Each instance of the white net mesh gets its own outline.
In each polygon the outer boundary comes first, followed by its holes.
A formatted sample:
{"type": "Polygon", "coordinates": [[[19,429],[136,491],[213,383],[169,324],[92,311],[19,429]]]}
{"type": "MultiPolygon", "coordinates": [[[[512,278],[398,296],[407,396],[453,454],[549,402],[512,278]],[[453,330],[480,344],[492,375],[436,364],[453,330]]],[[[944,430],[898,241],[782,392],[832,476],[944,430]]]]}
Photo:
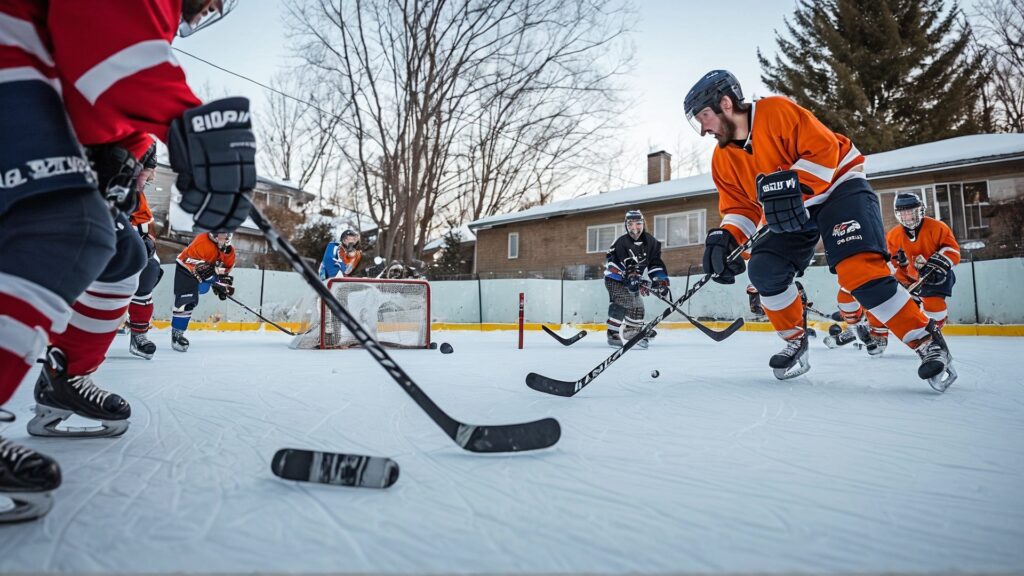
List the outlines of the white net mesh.
{"type": "MultiPolygon", "coordinates": [[[[424,348],[429,345],[430,331],[430,298],[428,282],[419,280],[348,279],[331,279],[327,286],[339,301],[369,333],[383,345],[404,348],[424,348]]],[[[326,306],[321,305],[321,315],[319,321],[309,331],[294,337],[291,348],[345,348],[358,345],[357,339],[330,311],[326,306]]]]}

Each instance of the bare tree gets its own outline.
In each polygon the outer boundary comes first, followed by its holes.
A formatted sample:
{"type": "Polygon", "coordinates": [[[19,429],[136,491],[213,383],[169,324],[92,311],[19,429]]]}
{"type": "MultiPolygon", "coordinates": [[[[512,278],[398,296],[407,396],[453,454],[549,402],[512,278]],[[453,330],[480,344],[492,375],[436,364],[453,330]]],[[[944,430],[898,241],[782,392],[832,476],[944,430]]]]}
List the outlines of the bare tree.
{"type": "Polygon", "coordinates": [[[975,6],[976,12],[975,24],[978,37],[991,56],[993,70],[987,93],[995,101],[995,123],[1000,129],[1011,132],[1024,132],[1024,0],[979,0],[975,6]]]}
{"type": "Polygon", "coordinates": [[[260,168],[270,174],[293,182],[303,189],[312,181],[316,180],[321,189],[336,155],[337,137],[335,130],[341,119],[340,112],[345,103],[339,92],[326,91],[316,85],[315,79],[305,74],[292,72],[275,76],[270,85],[275,91],[268,93],[266,109],[257,116],[257,130],[260,142],[259,155],[260,168]],[[298,94],[301,101],[284,95],[298,94]]]}
{"type": "Polygon", "coordinates": [[[570,164],[591,161],[619,115],[612,80],[623,71],[616,50],[624,32],[620,0],[287,0],[292,43],[318,85],[343,95],[349,105],[342,109],[334,137],[339,157],[352,173],[372,219],[378,224],[380,254],[412,259],[440,221],[474,218],[528,202],[528,194],[543,202],[570,170],[570,164]]]}

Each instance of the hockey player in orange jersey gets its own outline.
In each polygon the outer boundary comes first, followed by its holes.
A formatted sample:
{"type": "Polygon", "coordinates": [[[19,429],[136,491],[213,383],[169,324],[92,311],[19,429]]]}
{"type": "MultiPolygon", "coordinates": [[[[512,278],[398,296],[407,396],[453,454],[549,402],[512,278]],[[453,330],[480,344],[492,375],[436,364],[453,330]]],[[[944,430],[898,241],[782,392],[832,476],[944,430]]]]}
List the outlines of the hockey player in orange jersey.
{"type": "Polygon", "coordinates": [[[154,143],[139,162],[144,166],[137,179],[139,205],[130,218],[131,225],[135,228],[145,245],[147,258],[145,267],[140,274],[138,286],[128,307],[128,327],[130,331],[129,350],[131,354],[150,360],[156,351],[156,345],[148,339],[147,334],[151,326],[151,320],[153,313],[153,292],[163,275],[163,271],[156,253],[155,241],[152,235],[153,215],[148,203],[145,190],[153,181],[157,164],[156,157],[156,147],[154,143]]]}
{"type": "MultiPolygon", "coordinates": [[[[886,241],[896,279],[905,287],[909,289],[919,284],[911,295],[918,299],[925,315],[934,321],[939,330],[945,324],[947,312],[946,298],[951,296],[955,278],[952,268],[960,261],[959,246],[949,226],[938,220],[924,216],[924,204],[915,193],[898,193],[894,200],[894,212],[899,225],[893,227],[886,235],[886,241]]],[[[881,355],[887,346],[888,329],[872,315],[866,312],[848,291],[841,289],[837,298],[844,320],[864,343],[869,354],[873,356],[881,355]]]]}
{"type": "Polygon", "coordinates": [[[959,246],[949,226],[938,220],[924,215],[924,206],[920,198],[912,193],[898,193],[894,201],[894,211],[899,225],[895,226],[887,233],[886,240],[897,280],[903,285],[908,287],[920,281],[919,295],[924,313],[941,329],[947,318],[946,298],[951,296],[955,278],[952,268],[960,262],[959,246]]]}
{"type": "Polygon", "coordinates": [[[720,196],[721,227],[709,230],[705,244],[704,267],[720,283],[735,283],[735,276],[747,270],[751,284],[758,290],[765,313],[787,346],[768,361],[777,378],[787,379],[809,371],[806,312],[793,278],[808,266],[820,236],[830,271],[838,275],[839,284],[921,357],[918,375],[938,391],[944,391],[956,378],[951,355],[939,329],[918,308],[908,292],[891,276],[878,198],[866,180],[863,170],[864,158],[849,139],[828,129],[808,111],[783,96],[768,97],[751,104],[744,101],[739,81],[728,71],[715,70],[702,77],[687,94],[684,104],[687,118],[700,135],[712,135],[718,142],[712,161],[712,176],[720,196]],[[754,233],[763,220],[771,231],[752,246],[748,267],[742,260],[730,261],[727,256],[754,233]]]}
{"type": "Polygon", "coordinates": [[[186,352],[190,343],[184,336],[191,318],[192,311],[198,303],[200,294],[204,294],[211,290],[222,300],[234,294],[233,279],[229,274],[235,263],[236,255],[231,244],[232,233],[199,233],[193,240],[177,257],[174,284],[175,299],[172,314],[172,349],[181,352],[186,352]]]}

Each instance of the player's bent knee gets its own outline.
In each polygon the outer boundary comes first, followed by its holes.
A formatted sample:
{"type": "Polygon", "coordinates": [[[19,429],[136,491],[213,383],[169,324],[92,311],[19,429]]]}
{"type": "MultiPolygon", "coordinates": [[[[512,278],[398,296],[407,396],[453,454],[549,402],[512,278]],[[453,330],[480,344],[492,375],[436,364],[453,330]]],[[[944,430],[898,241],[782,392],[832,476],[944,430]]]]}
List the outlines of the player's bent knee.
{"type": "Polygon", "coordinates": [[[779,294],[787,290],[795,276],[795,271],[789,262],[772,254],[754,254],[747,265],[747,271],[750,282],[757,290],[762,297],[779,294]]]}

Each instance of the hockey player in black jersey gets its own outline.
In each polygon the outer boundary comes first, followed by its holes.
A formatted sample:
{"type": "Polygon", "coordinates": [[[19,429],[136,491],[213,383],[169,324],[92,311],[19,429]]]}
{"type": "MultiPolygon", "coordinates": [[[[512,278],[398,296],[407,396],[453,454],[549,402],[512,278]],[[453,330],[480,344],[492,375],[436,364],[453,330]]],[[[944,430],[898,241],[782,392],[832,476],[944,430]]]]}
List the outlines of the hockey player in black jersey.
{"type": "MultiPolygon", "coordinates": [[[[651,280],[650,290],[668,295],[669,280],[661,254],[661,243],[644,229],[645,221],[640,210],[629,210],[625,216],[626,233],[613,243],[606,255],[605,284],[610,300],[607,324],[607,338],[609,345],[616,347],[631,339],[643,325],[645,311],[641,296],[646,294],[648,290],[642,278],[645,271],[651,280]]],[[[648,348],[648,337],[637,343],[638,348],[648,348]]]]}

